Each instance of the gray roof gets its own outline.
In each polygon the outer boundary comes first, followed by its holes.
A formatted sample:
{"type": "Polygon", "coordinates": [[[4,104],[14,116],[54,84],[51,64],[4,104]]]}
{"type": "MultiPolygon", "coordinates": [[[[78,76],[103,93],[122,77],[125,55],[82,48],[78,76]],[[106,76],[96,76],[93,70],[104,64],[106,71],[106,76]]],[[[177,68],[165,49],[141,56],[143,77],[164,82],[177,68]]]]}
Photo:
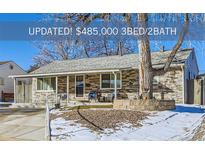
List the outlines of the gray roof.
{"type": "Polygon", "coordinates": [[[200,74],[196,77],[198,78],[205,77],[205,73],[201,73],[203,74],[200,74]]]}
{"type": "MultiPolygon", "coordinates": [[[[56,61],[53,62],[34,71],[29,74],[44,74],[70,72],[90,71],[99,70],[106,70],[119,69],[138,68],[139,62],[139,58],[138,54],[126,54],[128,55],[118,56],[120,55],[112,56],[100,57],[92,58],[88,58],[72,60],[56,61]]],[[[162,66],[165,62],[171,51],[166,51],[162,52],[152,52],[152,61],[153,67],[158,67],[162,66]]],[[[193,50],[194,49],[186,49],[179,51],[176,55],[174,61],[172,62],[172,66],[180,64],[183,64],[193,50]]]]}
{"type": "Polygon", "coordinates": [[[10,62],[11,61],[0,61],[0,65],[2,65],[10,62]]]}

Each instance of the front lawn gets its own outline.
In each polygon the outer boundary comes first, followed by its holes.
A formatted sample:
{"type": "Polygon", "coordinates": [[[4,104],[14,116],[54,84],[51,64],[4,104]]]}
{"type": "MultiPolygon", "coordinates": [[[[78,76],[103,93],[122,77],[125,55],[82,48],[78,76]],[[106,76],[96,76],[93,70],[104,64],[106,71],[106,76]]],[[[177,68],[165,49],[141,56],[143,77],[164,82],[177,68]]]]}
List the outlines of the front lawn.
{"type": "Polygon", "coordinates": [[[51,128],[52,140],[197,140],[201,140],[205,139],[204,125],[202,125],[205,115],[204,110],[198,106],[190,105],[182,105],[177,105],[175,110],[154,112],[143,112],[127,110],[101,109],[96,108],[94,109],[83,109],[75,108],[72,110],[56,110],[52,111],[51,116],[51,128]]]}
{"type": "Polygon", "coordinates": [[[58,118],[62,118],[66,120],[67,121],[74,121],[82,126],[90,129],[93,131],[100,132],[98,133],[102,132],[107,129],[119,130],[121,125],[121,124],[128,123],[132,125],[134,127],[139,127],[141,126],[140,122],[145,119],[148,114],[144,112],[135,111],[123,110],[114,110],[110,109],[106,110],[100,109],[87,109],[83,108],[66,112],[65,112],[62,114],[55,116],[57,115],[51,115],[51,119],[53,119],[54,120],[58,118]]]}

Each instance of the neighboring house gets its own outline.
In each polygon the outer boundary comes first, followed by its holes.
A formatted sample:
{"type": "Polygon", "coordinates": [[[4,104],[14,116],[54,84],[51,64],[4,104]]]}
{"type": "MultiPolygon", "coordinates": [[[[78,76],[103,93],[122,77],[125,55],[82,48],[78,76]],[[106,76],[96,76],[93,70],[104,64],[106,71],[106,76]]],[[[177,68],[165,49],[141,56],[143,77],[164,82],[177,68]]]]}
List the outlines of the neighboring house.
{"type": "MultiPolygon", "coordinates": [[[[136,97],[139,93],[139,75],[138,70],[139,62],[139,58],[138,54],[128,54],[121,56],[119,55],[115,56],[92,58],[87,58],[75,60],[56,61],[49,64],[36,70],[27,75],[19,75],[13,76],[16,82],[22,78],[32,78],[32,94],[31,98],[33,103],[45,103],[45,99],[52,103],[57,101],[59,96],[61,95],[61,102],[67,102],[70,100],[88,100],[88,94],[93,90],[98,90],[105,96],[113,93],[118,95],[114,99],[131,99],[136,97]]],[[[162,76],[156,76],[154,79],[154,95],[157,99],[174,100],[178,103],[186,103],[187,89],[187,80],[194,79],[198,74],[198,67],[194,49],[185,49],[178,52],[175,57],[168,72],[162,76]]],[[[152,63],[155,68],[163,66],[170,52],[169,51],[152,52],[152,63]]]]}
{"type": "Polygon", "coordinates": [[[201,105],[205,105],[205,73],[203,74],[199,74],[196,79],[188,81],[191,82],[188,84],[192,87],[194,87],[190,89],[192,89],[190,92],[190,101],[188,102],[194,102],[194,104],[201,105]]]}
{"type": "Polygon", "coordinates": [[[23,75],[27,74],[22,68],[15,63],[11,61],[0,61],[0,101],[5,101],[4,98],[4,94],[8,94],[7,97],[8,95],[9,97],[9,93],[12,98],[14,96],[12,96],[14,92],[14,81],[10,78],[8,77],[11,75],[23,75]]]}

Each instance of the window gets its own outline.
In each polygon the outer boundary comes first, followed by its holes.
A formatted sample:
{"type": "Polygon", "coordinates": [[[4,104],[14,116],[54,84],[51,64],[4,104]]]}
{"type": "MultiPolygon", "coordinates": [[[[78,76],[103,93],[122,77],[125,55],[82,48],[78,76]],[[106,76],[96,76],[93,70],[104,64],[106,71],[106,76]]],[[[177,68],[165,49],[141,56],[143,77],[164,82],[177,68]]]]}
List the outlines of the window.
{"type": "MultiPolygon", "coordinates": [[[[108,73],[106,74],[101,74],[101,88],[114,88],[115,86],[114,74],[112,73],[108,73]]],[[[121,76],[120,75],[122,74],[118,73],[117,74],[117,88],[121,88],[121,76]]]]}
{"type": "Polygon", "coordinates": [[[1,76],[0,79],[0,85],[4,85],[4,80],[1,76]]]}
{"type": "Polygon", "coordinates": [[[55,77],[51,77],[49,78],[38,78],[37,81],[37,90],[56,90],[56,78],[55,77]]]}

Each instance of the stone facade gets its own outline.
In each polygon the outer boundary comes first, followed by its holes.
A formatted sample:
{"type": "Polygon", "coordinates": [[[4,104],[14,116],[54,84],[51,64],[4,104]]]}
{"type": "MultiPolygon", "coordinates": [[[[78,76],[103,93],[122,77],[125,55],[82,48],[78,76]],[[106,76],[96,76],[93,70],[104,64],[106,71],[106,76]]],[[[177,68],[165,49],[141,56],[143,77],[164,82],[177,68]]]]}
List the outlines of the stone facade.
{"type": "Polygon", "coordinates": [[[75,75],[70,75],[69,78],[69,98],[71,99],[75,99],[75,75]]]}
{"type": "Polygon", "coordinates": [[[114,100],[113,108],[116,109],[124,109],[122,110],[127,109],[133,110],[146,111],[159,111],[175,109],[175,101],[173,100],[166,101],[153,99],[154,100],[141,100],[137,99],[139,100],[114,100]]]}
{"type": "Polygon", "coordinates": [[[56,93],[55,91],[37,91],[37,78],[33,78],[32,81],[32,103],[37,104],[45,105],[46,101],[46,97],[47,99],[49,104],[54,104],[56,101],[57,100],[56,93]]]}
{"type": "MultiPolygon", "coordinates": [[[[117,90],[118,94],[118,99],[132,98],[133,97],[137,94],[139,88],[138,83],[138,77],[137,79],[138,74],[137,70],[131,69],[133,70],[122,70],[121,73],[121,80],[122,78],[121,84],[122,84],[121,88],[117,90]]],[[[93,74],[85,75],[85,98],[89,97],[88,96],[88,93],[92,90],[97,90],[95,89],[100,88],[100,73],[96,74],[93,74]]],[[[114,92],[114,89],[100,89],[102,95],[106,95],[114,92]]]]}
{"type": "Polygon", "coordinates": [[[156,99],[165,100],[175,100],[176,103],[183,103],[183,76],[182,69],[181,71],[179,67],[178,69],[172,70],[166,73],[162,76],[156,76],[154,79],[154,96],[156,99]]]}
{"type": "Polygon", "coordinates": [[[59,76],[58,79],[58,83],[57,81],[58,85],[58,93],[66,93],[67,91],[67,76],[59,76]]]}
{"type": "MultiPolygon", "coordinates": [[[[154,78],[154,96],[156,99],[169,100],[175,100],[176,103],[182,103],[183,101],[183,80],[182,78],[183,74],[181,70],[180,69],[175,69],[166,73],[166,74],[162,76],[158,76],[154,78]]],[[[79,99],[82,100],[88,100],[88,93],[93,90],[100,88],[100,73],[95,73],[90,74],[85,74],[84,77],[85,84],[84,91],[84,97],[78,98],[75,97],[75,75],[69,75],[69,82],[67,86],[67,76],[58,76],[58,90],[57,88],[58,95],[61,94],[67,94],[68,92],[68,96],[69,100],[79,99]]],[[[121,88],[117,90],[118,96],[117,94],[118,99],[132,99],[138,96],[139,88],[139,78],[138,76],[139,74],[137,69],[131,69],[129,70],[122,70],[121,73],[121,81],[122,85],[121,88]]],[[[32,94],[33,102],[36,103],[34,102],[44,103],[46,96],[47,96],[49,101],[54,103],[57,99],[57,95],[55,91],[51,92],[42,91],[37,91],[36,86],[37,82],[37,78],[33,78],[32,89],[32,94]]],[[[104,95],[114,92],[114,89],[100,89],[100,90],[103,96],[104,95]]],[[[65,103],[67,101],[67,97],[66,99],[64,98],[65,103]]]]}

